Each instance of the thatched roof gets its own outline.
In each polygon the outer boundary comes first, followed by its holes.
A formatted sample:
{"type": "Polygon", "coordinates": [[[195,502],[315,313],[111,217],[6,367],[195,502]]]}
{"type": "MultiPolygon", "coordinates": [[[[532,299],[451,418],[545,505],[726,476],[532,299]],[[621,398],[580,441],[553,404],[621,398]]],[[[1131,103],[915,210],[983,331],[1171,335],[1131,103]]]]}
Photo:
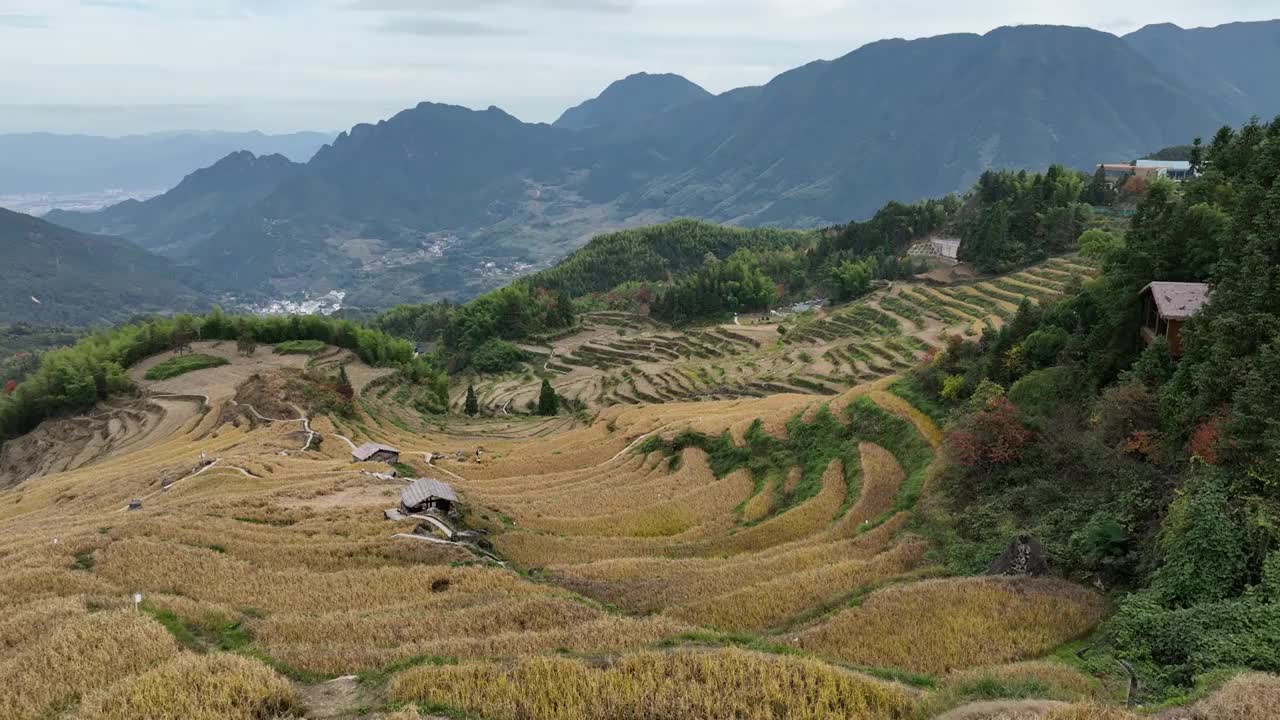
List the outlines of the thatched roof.
{"type": "Polygon", "coordinates": [[[1209,300],[1210,290],[1208,285],[1201,283],[1169,282],[1153,282],[1143,289],[1142,294],[1151,293],[1160,316],[1169,320],[1185,320],[1197,314],[1209,300]]]}
{"type": "Polygon", "coordinates": [[[425,478],[417,480],[402,491],[401,497],[402,505],[407,508],[417,507],[433,499],[446,500],[450,502],[458,502],[458,498],[452,488],[446,483],[434,479],[425,478]]]}
{"type": "Polygon", "coordinates": [[[390,452],[398,455],[399,451],[395,448],[389,446],[376,443],[366,443],[357,448],[352,451],[352,456],[358,461],[363,461],[367,460],[374,455],[380,452],[390,452]]]}

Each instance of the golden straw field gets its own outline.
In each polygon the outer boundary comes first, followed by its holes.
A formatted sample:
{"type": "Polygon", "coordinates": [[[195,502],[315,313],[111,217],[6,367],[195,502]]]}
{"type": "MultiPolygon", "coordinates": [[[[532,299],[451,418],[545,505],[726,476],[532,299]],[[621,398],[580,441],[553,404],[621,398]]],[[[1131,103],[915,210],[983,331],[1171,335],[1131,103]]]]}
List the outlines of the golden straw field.
{"type": "MultiPolygon", "coordinates": [[[[938,427],[876,378],[829,396],[793,393],[605,406],[573,417],[431,418],[398,403],[385,375],[332,348],[311,363],[345,363],[360,388],[355,416],[308,418],[322,441],[309,444],[302,417],[256,418],[238,391],[247,378],[297,371],[298,359],[248,361],[212,345],[230,364],[185,375],[158,388],[139,378],[145,394],[182,396],[148,406],[155,415],[138,438],[93,449],[47,441],[28,449],[51,457],[0,495],[0,714],[4,720],[203,720],[483,718],[850,718],[915,720],[954,712],[974,698],[974,683],[1044,686],[1052,717],[1111,717],[1116,691],[1063,661],[1062,646],[1088,636],[1110,610],[1101,595],[1048,578],[945,578],[932,540],[919,531],[914,510],[940,460],[938,427]],[[465,506],[458,524],[480,534],[478,544],[464,545],[413,534],[418,520],[384,520],[405,485],[403,468],[450,483],[465,506]],[[403,467],[351,462],[351,445],[372,441],[398,447],[403,467]]],[[[1250,720],[1248,694],[1230,685],[1215,702],[1250,720]]],[[[1275,678],[1248,676],[1238,681],[1274,693],[1275,678]]]]}

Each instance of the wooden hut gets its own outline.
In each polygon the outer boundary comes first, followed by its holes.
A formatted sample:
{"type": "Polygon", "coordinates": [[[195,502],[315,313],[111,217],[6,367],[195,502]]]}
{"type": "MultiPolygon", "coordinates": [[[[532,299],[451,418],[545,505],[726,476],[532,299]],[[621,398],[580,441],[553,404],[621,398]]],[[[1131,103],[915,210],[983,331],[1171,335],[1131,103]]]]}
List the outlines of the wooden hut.
{"type": "Polygon", "coordinates": [[[1173,357],[1179,357],[1183,354],[1182,327],[1186,320],[1197,314],[1209,300],[1210,290],[1208,285],[1201,283],[1167,282],[1152,282],[1141,291],[1143,306],[1143,325],[1141,332],[1143,341],[1149,346],[1157,337],[1166,337],[1173,357]]]}
{"type": "Polygon", "coordinates": [[[365,443],[352,451],[353,462],[375,462],[398,463],[400,454],[398,450],[390,446],[374,443],[365,443]]]}
{"type": "Polygon", "coordinates": [[[449,484],[434,479],[424,478],[415,481],[401,492],[401,508],[404,513],[411,514],[433,510],[443,513],[448,513],[459,500],[449,484]]]}

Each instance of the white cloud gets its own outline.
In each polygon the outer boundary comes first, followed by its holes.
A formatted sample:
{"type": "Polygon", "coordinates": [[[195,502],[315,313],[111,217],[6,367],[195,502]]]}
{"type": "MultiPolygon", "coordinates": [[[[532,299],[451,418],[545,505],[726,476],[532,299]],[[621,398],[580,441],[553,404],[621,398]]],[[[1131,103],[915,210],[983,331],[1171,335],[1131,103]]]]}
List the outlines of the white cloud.
{"type": "Polygon", "coordinates": [[[1086,25],[1121,34],[1148,22],[1173,21],[1188,27],[1277,15],[1273,0],[1228,0],[1211,4],[1196,0],[1134,0],[1120,10],[1108,0],[1079,0],[1074,3],[1028,3],[1023,0],[902,0],[892,4],[858,0],[191,0],[0,0],[0,132],[37,129],[115,133],[186,127],[280,130],[340,128],[383,117],[425,99],[481,107],[496,104],[524,119],[551,121],[566,107],[594,95],[613,80],[636,71],[678,72],[716,92],[767,81],[777,73],[815,59],[837,57],[875,39],[986,31],[1003,24],[1042,23],[1086,25]]]}

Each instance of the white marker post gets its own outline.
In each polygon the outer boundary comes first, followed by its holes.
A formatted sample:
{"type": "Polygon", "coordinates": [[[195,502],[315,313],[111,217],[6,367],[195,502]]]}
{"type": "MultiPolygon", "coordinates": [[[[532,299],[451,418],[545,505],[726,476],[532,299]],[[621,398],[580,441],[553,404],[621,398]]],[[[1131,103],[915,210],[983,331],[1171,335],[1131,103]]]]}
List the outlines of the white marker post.
{"type": "Polygon", "coordinates": [[[143,596],[140,592],[133,595],[133,599],[135,610],[138,612],[139,606],[143,599],[143,596]]]}

